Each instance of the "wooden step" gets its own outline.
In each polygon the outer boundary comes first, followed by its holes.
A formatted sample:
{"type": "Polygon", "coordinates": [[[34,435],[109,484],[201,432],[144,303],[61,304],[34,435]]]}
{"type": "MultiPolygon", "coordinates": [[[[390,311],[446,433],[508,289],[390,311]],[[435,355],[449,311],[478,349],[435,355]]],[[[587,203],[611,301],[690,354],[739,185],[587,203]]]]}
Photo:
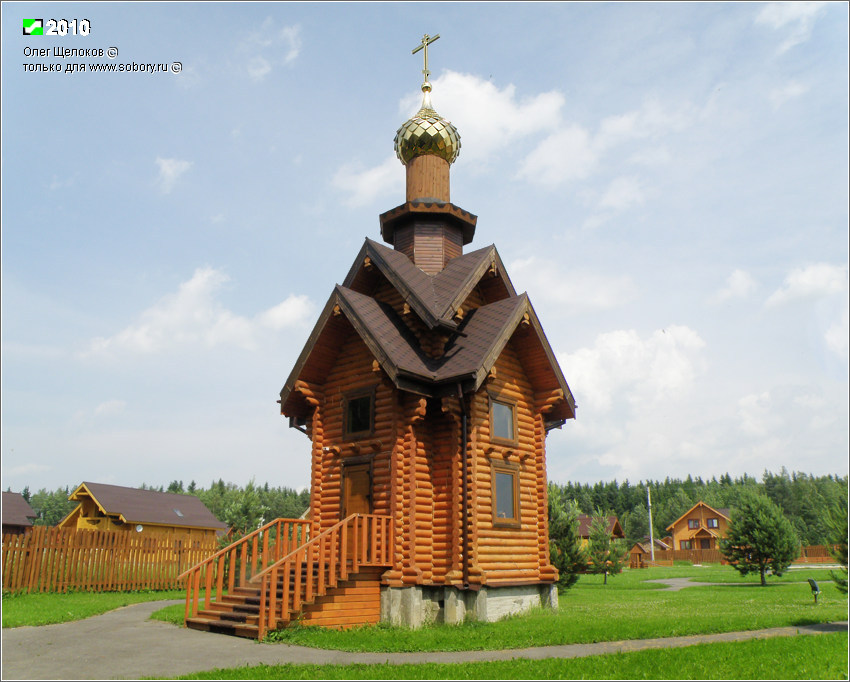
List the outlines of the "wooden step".
{"type": "Polygon", "coordinates": [[[186,626],[193,629],[210,632],[254,639],[258,638],[258,625],[228,620],[212,617],[205,617],[200,615],[186,619],[186,626]]]}

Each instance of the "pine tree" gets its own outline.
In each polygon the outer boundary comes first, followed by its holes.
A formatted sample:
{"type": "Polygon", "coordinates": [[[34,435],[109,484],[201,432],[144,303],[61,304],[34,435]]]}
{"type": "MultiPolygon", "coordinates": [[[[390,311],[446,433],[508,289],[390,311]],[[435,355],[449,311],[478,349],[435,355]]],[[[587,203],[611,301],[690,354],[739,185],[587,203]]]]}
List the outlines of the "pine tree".
{"type": "Polygon", "coordinates": [[[769,569],[773,575],[780,576],[798,555],[799,543],[793,527],[777,506],[768,498],[749,491],[743,491],[740,495],[737,507],[733,510],[727,538],[720,540],[720,549],[723,554],[743,576],[751,572],[760,573],[761,585],[766,585],[766,573],[769,569]]]}
{"type": "Polygon", "coordinates": [[[556,567],[559,572],[559,579],[557,584],[560,592],[568,589],[578,580],[579,572],[587,569],[587,557],[582,545],[579,533],[579,508],[575,500],[566,500],[560,489],[554,485],[550,484],[548,490],[550,557],[551,564],[556,567]]]}
{"type": "Polygon", "coordinates": [[[847,594],[848,590],[848,509],[846,496],[842,503],[831,508],[829,520],[830,540],[835,546],[832,556],[844,567],[837,572],[831,570],[830,575],[840,593],[847,594]]]}
{"type": "Polygon", "coordinates": [[[628,550],[622,540],[613,540],[608,529],[608,515],[597,508],[591,522],[588,545],[589,571],[595,574],[604,574],[603,584],[607,584],[607,578],[609,574],[613,575],[618,574],[622,571],[628,550]]]}

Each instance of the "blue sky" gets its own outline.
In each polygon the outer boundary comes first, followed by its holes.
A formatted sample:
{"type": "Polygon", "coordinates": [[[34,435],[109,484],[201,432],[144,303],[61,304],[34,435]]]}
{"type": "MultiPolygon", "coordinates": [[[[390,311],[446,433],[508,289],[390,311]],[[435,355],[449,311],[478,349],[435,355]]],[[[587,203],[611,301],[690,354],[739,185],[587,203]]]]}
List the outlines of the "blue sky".
{"type": "Polygon", "coordinates": [[[463,148],[452,170],[452,202],[479,216],[473,249],[495,243],[518,291],[527,291],[576,398],[579,417],[548,437],[548,471],[552,481],[638,480],[780,471],[848,474],[848,7],[846,3],[210,3],[2,3],[2,488],[74,486],[84,480],[127,485],[253,480],[298,488],[309,484],[309,441],[278,415],[278,394],[334,284],[343,280],[365,237],[380,239],[378,215],[404,201],[404,169],[392,153],[395,130],[418,108],[423,54],[410,55],[424,33],[442,36],[429,51],[434,107],[459,128],[463,148]],[[180,73],[37,73],[35,64],[133,64],[182,64],[180,73]],[[89,19],[89,36],[24,37],[21,18],[89,19]],[[117,57],[53,57],[53,47],[118,50],[117,57]],[[51,48],[47,58],[24,55],[27,47],[51,48]]]}

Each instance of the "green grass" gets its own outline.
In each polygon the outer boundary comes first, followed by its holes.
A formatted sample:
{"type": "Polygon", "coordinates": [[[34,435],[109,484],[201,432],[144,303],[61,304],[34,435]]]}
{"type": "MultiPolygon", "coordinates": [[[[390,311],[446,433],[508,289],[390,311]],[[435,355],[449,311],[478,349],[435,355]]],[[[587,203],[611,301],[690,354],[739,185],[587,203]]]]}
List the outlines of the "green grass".
{"type": "Polygon", "coordinates": [[[267,665],[222,669],[180,677],[175,679],[214,679],[231,680],[254,679],[580,679],[767,679],[848,679],[848,642],[846,633],[829,634],[752,640],[741,642],[702,644],[689,647],[600,655],[571,659],[514,659],[509,661],[413,664],[285,665],[267,665]]]}
{"type": "Polygon", "coordinates": [[[73,621],[104,613],[111,610],[136,603],[169,599],[185,599],[185,590],[170,590],[164,591],[110,592],[28,593],[4,594],[2,600],[2,628],[11,628],[23,626],[36,626],[73,621]]]}
{"type": "Polygon", "coordinates": [[[269,640],[312,647],[353,651],[395,652],[484,650],[676,636],[748,630],[842,620],[847,619],[847,600],[835,588],[824,569],[809,569],[773,579],[767,587],[760,587],[757,576],[742,577],[731,568],[718,566],[699,569],[693,567],[634,570],[609,578],[608,585],[603,585],[601,576],[583,576],[572,589],[560,595],[560,607],[557,613],[542,609],[493,623],[467,623],[461,626],[437,624],[415,630],[382,625],[361,627],[343,631],[311,627],[294,627],[270,634],[269,640]],[[663,591],[663,585],[644,583],[651,578],[688,576],[700,582],[747,582],[743,586],[728,584],[686,588],[677,592],[663,591]],[[823,591],[816,606],[808,584],[795,582],[815,575],[823,591]]]}

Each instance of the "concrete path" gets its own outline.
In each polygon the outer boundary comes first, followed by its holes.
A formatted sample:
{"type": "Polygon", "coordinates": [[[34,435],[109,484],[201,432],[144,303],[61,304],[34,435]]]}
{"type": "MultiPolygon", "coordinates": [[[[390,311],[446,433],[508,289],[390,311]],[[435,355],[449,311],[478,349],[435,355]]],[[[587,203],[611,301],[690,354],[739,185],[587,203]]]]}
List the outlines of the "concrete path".
{"type": "Polygon", "coordinates": [[[170,677],[212,669],[247,665],[293,663],[421,663],[554,658],[568,658],[662,647],[679,647],[708,642],[739,641],[757,638],[842,631],[847,632],[847,622],[718,634],[491,651],[406,653],[356,653],[315,649],[281,644],[260,644],[251,640],[175,627],[164,622],[147,620],[152,611],[181,601],[161,601],[133,605],[80,621],[47,626],[6,629],[2,631],[2,680],[138,679],[144,676],[170,677]]]}

